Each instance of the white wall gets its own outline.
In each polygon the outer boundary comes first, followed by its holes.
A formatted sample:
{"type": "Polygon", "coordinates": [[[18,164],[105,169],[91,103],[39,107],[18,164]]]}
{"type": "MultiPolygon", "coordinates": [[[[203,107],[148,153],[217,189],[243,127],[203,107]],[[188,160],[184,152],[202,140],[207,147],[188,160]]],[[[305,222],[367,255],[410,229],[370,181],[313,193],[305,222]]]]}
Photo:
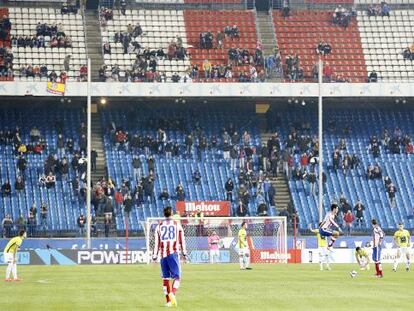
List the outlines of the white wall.
{"type": "MultiPolygon", "coordinates": [[[[230,97],[318,97],[318,84],[312,83],[192,83],[106,83],[94,82],[92,85],[92,96],[102,96],[109,97],[113,96],[122,97],[230,97]]],[[[322,85],[322,95],[325,97],[414,97],[414,83],[373,83],[369,84],[347,83],[331,83],[322,85]]],[[[0,96],[55,96],[47,93],[46,82],[0,82],[0,96]]],[[[66,96],[87,96],[86,83],[70,82],[66,86],[66,96]]]]}

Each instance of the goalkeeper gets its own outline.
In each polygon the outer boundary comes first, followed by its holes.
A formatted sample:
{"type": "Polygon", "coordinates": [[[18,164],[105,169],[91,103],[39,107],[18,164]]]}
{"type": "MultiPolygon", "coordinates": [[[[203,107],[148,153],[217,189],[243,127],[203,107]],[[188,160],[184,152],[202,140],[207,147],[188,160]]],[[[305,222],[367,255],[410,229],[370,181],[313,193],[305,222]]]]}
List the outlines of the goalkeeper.
{"type": "Polygon", "coordinates": [[[355,252],[355,257],[357,262],[360,267],[360,270],[370,270],[370,260],[368,255],[366,251],[360,247],[356,247],[355,252]]]}
{"type": "Polygon", "coordinates": [[[250,259],[250,254],[248,245],[247,240],[247,234],[246,230],[247,224],[246,222],[242,222],[241,228],[238,233],[238,241],[237,245],[239,250],[239,255],[240,269],[243,270],[250,270],[253,268],[249,267],[250,259]]]}

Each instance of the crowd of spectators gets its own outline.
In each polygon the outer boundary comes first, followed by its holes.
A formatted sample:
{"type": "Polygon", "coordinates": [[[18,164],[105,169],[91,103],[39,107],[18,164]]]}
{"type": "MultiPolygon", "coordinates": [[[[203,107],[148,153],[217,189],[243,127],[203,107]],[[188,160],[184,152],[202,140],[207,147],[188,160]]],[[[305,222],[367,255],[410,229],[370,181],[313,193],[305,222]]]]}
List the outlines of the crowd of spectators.
{"type": "Polygon", "coordinates": [[[72,14],[77,14],[79,7],[79,1],[75,0],[68,0],[64,2],[63,1],[61,8],[61,13],[62,15],[67,14],[74,13],[72,14]]]}
{"type": "Polygon", "coordinates": [[[12,46],[19,47],[35,47],[39,48],[43,47],[49,47],[53,48],[57,47],[61,47],[65,48],[72,47],[72,40],[65,33],[62,23],[49,25],[47,23],[43,23],[43,24],[39,22],[36,27],[36,35],[30,36],[12,36],[11,39],[12,46]]]}
{"type": "MultiPolygon", "coordinates": [[[[79,130],[79,141],[76,145],[72,137],[64,137],[63,130],[63,121],[57,120],[54,126],[57,133],[56,145],[52,146],[48,146],[42,132],[36,127],[31,128],[30,133],[23,133],[19,126],[12,130],[8,129],[0,130],[0,146],[12,146],[16,157],[16,176],[15,180],[5,179],[2,181],[0,192],[2,197],[9,197],[16,196],[22,201],[24,196],[28,201],[26,190],[27,182],[32,177],[28,171],[29,164],[29,159],[34,156],[46,154],[47,156],[42,166],[37,166],[38,178],[38,183],[30,187],[37,186],[48,191],[54,191],[58,181],[70,184],[73,191],[74,196],[78,198],[80,202],[85,202],[86,198],[86,160],[84,157],[86,150],[86,128],[83,122],[79,130]],[[70,175],[73,177],[72,181],[70,175]]],[[[43,201],[40,206],[40,217],[37,217],[37,209],[35,203],[30,209],[27,218],[22,215],[13,222],[10,217],[6,217],[4,222],[9,226],[7,230],[3,227],[5,234],[9,234],[13,228],[13,223],[27,228],[30,236],[34,236],[39,228],[44,232],[47,230],[48,216],[48,207],[43,201]]]]}
{"type": "Polygon", "coordinates": [[[108,8],[103,6],[100,8],[99,15],[100,24],[102,27],[106,27],[107,23],[109,20],[113,20],[113,10],[110,8],[108,8]]]}
{"type": "MultiPolygon", "coordinates": [[[[13,77],[13,54],[11,49],[4,44],[0,44],[0,77],[5,77],[9,78],[13,77]]],[[[7,16],[3,16],[0,20],[0,41],[7,41],[11,27],[12,26],[10,20],[7,16]]]]}
{"type": "Polygon", "coordinates": [[[383,2],[376,4],[378,5],[370,5],[367,11],[368,16],[385,16],[389,17],[390,15],[391,8],[390,7],[385,1],[381,1],[383,2]]]}
{"type": "Polygon", "coordinates": [[[12,25],[8,16],[5,15],[1,17],[0,22],[0,41],[6,41],[12,25]]]}
{"type": "Polygon", "coordinates": [[[331,53],[332,49],[331,45],[328,43],[322,40],[321,39],[317,46],[316,51],[317,54],[323,55],[327,55],[331,53]]]}
{"type": "Polygon", "coordinates": [[[304,71],[302,67],[300,65],[300,58],[298,54],[294,54],[292,50],[289,55],[287,55],[285,59],[285,76],[288,80],[293,81],[300,81],[304,79],[304,71]]]}
{"type": "Polygon", "coordinates": [[[332,23],[339,26],[343,27],[347,29],[352,17],[356,17],[357,13],[354,9],[347,9],[339,5],[335,10],[332,17],[332,23]]]}

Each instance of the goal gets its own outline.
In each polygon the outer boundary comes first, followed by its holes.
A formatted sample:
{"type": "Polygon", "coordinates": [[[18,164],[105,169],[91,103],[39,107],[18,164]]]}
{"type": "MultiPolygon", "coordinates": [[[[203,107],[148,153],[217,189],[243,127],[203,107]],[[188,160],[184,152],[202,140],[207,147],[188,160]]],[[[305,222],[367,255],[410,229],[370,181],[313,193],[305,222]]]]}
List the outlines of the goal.
{"type": "MultiPolygon", "coordinates": [[[[188,256],[190,263],[202,264],[210,262],[210,254],[208,242],[209,235],[214,231],[220,236],[218,263],[239,263],[237,242],[238,240],[238,232],[244,220],[247,224],[247,228],[248,244],[252,263],[287,263],[287,238],[286,217],[250,217],[246,218],[232,217],[207,217],[200,219],[190,217],[179,219],[184,230],[188,256]]],[[[148,218],[145,223],[145,229],[148,264],[151,259],[155,241],[154,231],[159,222],[164,218],[148,218]]]]}

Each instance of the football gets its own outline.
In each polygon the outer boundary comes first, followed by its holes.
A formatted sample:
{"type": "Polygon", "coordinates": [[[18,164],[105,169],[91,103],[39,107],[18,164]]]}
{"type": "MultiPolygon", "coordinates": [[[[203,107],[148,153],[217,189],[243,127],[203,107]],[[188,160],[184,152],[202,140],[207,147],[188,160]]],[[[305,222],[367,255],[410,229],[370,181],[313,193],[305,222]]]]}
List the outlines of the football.
{"type": "Polygon", "coordinates": [[[349,272],[351,278],[355,278],[357,276],[357,272],[354,270],[353,270],[349,272]]]}

